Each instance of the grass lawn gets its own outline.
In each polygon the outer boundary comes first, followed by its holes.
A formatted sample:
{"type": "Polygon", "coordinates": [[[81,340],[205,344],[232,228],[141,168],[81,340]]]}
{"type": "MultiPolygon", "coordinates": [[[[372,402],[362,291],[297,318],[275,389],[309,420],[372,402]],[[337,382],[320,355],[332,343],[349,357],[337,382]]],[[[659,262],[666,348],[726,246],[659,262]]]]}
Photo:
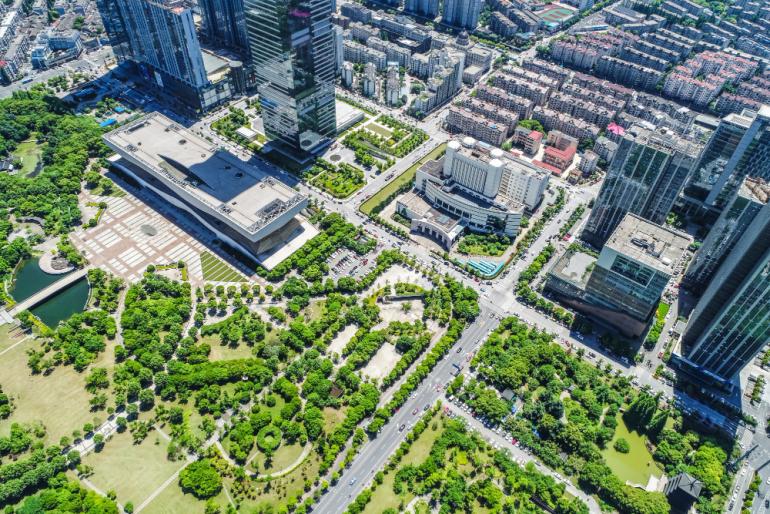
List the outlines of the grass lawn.
{"type": "MultiPolygon", "coordinates": [[[[123,433],[116,433],[106,444],[101,452],[88,454],[83,460],[84,464],[92,466],[94,474],[88,479],[103,491],[115,490],[118,501],[124,504],[130,500],[136,507],[145,500],[173,474],[185,465],[184,461],[171,462],[166,457],[167,441],[156,430],[151,431],[141,444],[135,445],[128,430],[123,433]]],[[[170,483],[169,487],[178,487],[170,483]]]]}
{"type": "Polygon", "coordinates": [[[307,307],[301,312],[305,319],[308,323],[312,321],[316,320],[320,318],[323,311],[325,300],[319,300],[317,301],[311,301],[307,307]]]}
{"type": "MultiPolygon", "coordinates": [[[[94,421],[95,417],[103,421],[108,416],[103,412],[95,413],[90,411],[89,396],[85,389],[85,378],[87,371],[81,374],[77,372],[70,366],[59,366],[49,375],[32,374],[27,364],[27,350],[39,346],[35,339],[31,338],[0,356],[0,379],[4,392],[13,398],[15,409],[9,418],[0,422],[0,437],[8,434],[10,425],[14,422],[27,423],[37,421],[42,422],[47,430],[45,441],[50,444],[57,443],[62,436],[70,436],[73,430],[82,428],[85,423],[94,421]]],[[[113,355],[109,348],[100,355],[96,365],[107,366],[113,355]]]]}
{"type": "Polygon", "coordinates": [[[379,135],[386,138],[390,138],[392,135],[392,131],[387,128],[372,122],[365,126],[366,129],[379,135]]]}
{"type": "Polygon", "coordinates": [[[243,282],[244,278],[241,274],[234,270],[222,260],[210,253],[204,251],[200,255],[203,278],[207,281],[238,282],[243,282]]]}
{"type": "Polygon", "coordinates": [[[458,246],[458,252],[468,255],[497,256],[502,256],[514,241],[506,236],[500,236],[493,234],[476,234],[472,233],[466,235],[461,238],[458,246]]]}
{"type": "MultiPolygon", "coordinates": [[[[189,513],[204,513],[206,501],[196,499],[192,494],[185,494],[181,489],[177,480],[171,483],[154,499],[140,512],[147,514],[189,513]]],[[[212,499],[216,504],[220,506],[223,512],[229,503],[224,490],[212,499]]],[[[134,501],[134,506],[137,507],[140,502],[134,501]]],[[[179,462],[180,468],[183,463],[179,462]]],[[[164,478],[161,483],[166,480],[164,478]]]]}
{"type": "MultiPolygon", "coordinates": [[[[23,340],[27,335],[17,328],[10,324],[3,325],[0,325],[0,352],[4,351],[23,340]]],[[[0,366],[2,363],[2,356],[0,356],[0,366]]]]}
{"type": "Polygon", "coordinates": [[[387,184],[359,207],[359,210],[368,216],[374,208],[396,191],[404,184],[411,183],[414,179],[417,170],[421,165],[430,160],[434,160],[444,153],[447,143],[443,143],[436,148],[387,184]]]}
{"type": "Polygon", "coordinates": [[[228,345],[222,345],[220,335],[213,334],[208,336],[201,338],[200,343],[206,343],[210,345],[211,349],[209,356],[210,361],[216,361],[240,359],[253,357],[252,352],[252,347],[242,341],[235,347],[228,345]]]}
{"type": "Polygon", "coordinates": [[[272,463],[269,468],[264,468],[265,456],[258,448],[254,452],[256,455],[249,465],[249,468],[261,474],[274,473],[285,469],[292,465],[299,457],[302,453],[304,447],[299,442],[291,445],[283,444],[274,452],[272,463]]]}
{"type": "Polygon", "coordinates": [[[23,142],[18,145],[16,150],[13,153],[13,157],[21,159],[22,163],[21,173],[26,176],[35,171],[43,151],[43,145],[38,145],[34,138],[23,142]]]}
{"type": "MultiPolygon", "coordinates": [[[[251,481],[252,489],[251,498],[243,498],[239,512],[281,512],[288,498],[304,491],[304,483],[307,478],[311,480],[317,476],[320,463],[320,459],[315,451],[311,451],[309,457],[297,468],[287,475],[268,481],[261,482],[257,481],[251,481]]],[[[232,479],[225,479],[225,484],[229,489],[232,479]]]]}
{"type": "Polygon", "coordinates": [[[335,409],[330,407],[323,408],[324,424],[323,430],[326,434],[331,433],[334,429],[338,425],[344,421],[347,409],[344,406],[339,409],[335,409]]]}
{"type": "MultiPolygon", "coordinates": [[[[401,496],[395,494],[393,490],[393,484],[395,472],[390,472],[385,475],[383,483],[377,487],[372,495],[371,500],[364,509],[363,514],[378,514],[389,507],[398,510],[400,502],[406,505],[414,498],[413,494],[407,491],[401,496]]],[[[432,446],[442,431],[442,424],[439,420],[436,431],[432,429],[432,423],[441,419],[441,414],[437,413],[432,419],[428,426],[413,444],[408,452],[399,463],[397,470],[407,464],[417,465],[423,462],[429,454],[432,446]]]]}
{"type": "Polygon", "coordinates": [[[670,309],[670,305],[669,304],[664,302],[660,302],[658,305],[656,313],[656,317],[658,321],[663,322],[665,319],[665,317],[670,309]]]}
{"type": "Polygon", "coordinates": [[[618,414],[618,424],[613,438],[602,452],[608,466],[623,482],[628,481],[645,487],[651,475],[659,477],[663,473],[657,466],[645,445],[645,438],[638,433],[629,431],[622,417],[618,414]],[[625,454],[616,451],[613,446],[617,438],[623,438],[629,443],[630,449],[629,453],[625,454]]]}

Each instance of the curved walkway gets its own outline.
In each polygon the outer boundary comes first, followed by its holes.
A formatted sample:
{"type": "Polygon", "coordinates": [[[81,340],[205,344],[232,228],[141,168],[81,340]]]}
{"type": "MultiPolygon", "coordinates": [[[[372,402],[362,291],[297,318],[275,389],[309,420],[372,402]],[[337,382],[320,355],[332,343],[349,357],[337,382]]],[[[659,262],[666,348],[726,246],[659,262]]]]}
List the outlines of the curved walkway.
{"type": "MultiPolygon", "coordinates": [[[[307,457],[312,449],[312,445],[309,441],[304,447],[302,452],[295,461],[285,468],[274,473],[263,474],[259,474],[249,471],[246,473],[252,478],[258,479],[277,478],[290,473],[300,465],[307,457]]],[[[225,450],[218,439],[214,444],[220,452],[223,459],[233,466],[239,466],[239,464],[232,459],[225,450]]],[[[255,450],[255,453],[248,459],[244,465],[244,467],[248,465],[253,460],[257,453],[255,450]]]]}
{"type": "Polygon", "coordinates": [[[49,251],[45,251],[40,257],[38,263],[41,270],[45,273],[53,275],[62,275],[70,272],[76,269],[75,266],[67,262],[65,266],[60,268],[55,267],[53,263],[55,258],[60,259],[62,258],[54,255],[49,251]]]}

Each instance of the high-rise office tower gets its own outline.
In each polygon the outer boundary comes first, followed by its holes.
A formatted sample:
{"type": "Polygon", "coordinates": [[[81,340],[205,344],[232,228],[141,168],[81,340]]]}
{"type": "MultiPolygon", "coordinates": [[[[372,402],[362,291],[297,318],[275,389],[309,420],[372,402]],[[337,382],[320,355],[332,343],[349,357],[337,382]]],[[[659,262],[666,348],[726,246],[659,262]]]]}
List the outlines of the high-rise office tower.
{"type": "Polygon", "coordinates": [[[728,202],[695,255],[687,271],[684,280],[688,288],[697,291],[704,291],[711,281],[715,272],[761,210],[768,201],[770,194],[770,186],[762,180],[750,178],[745,178],[733,198],[728,202]]]}
{"type": "Polygon", "coordinates": [[[331,19],[331,1],[324,0],[245,0],[247,29],[249,38],[251,61],[257,80],[265,131],[268,139],[295,151],[310,152],[331,141],[336,132],[335,97],[336,56],[331,19]]]}
{"type": "Polygon", "coordinates": [[[576,250],[570,250],[557,260],[549,272],[545,287],[558,296],[567,304],[615,328],[627,337],[637,337],[646,331],[664,290],[683,258],[686,248],[693,240],[687,235],[628,213],[611,235],[596,258],[576,250]]]}
{"type": "Polygon", "coordinates": [[[235,50],[246,55],[248,51],[248,38],[246,29],[243,0],[198,0],[203,19],[203,30],[207,38],[212,42],[235,50]]]}
{"type": "Polygon", "coordinates": [[[688,361],[728,381],[752,360],[770,339],[770,204],[766,204],[747,228],[734,247],[727,255],[694,309],[682,338],[682,353],[688,361]]]}
{"type": "Polygon", "coordinates": [[[721,208],[733,195],[735,191],[740,185],[743,178],[747,176],[766,180],[770,180],[770,106],[764,104],[756,114],[745,110],[743,115],[752,117],[751,122],[728,161],[716,179],[705,201],[706,205],[721,208]]]}
{"type": "Polygon", "coordinates": [[[405,12],[428,18],[434,18],[438,15],[439,9],[439,0],[406,0],[404,7],[405,12]]]}
{"type": "Polygon", "coordinates": [[[118,4],[120,0],[96,0],[96,5],[102,20],[103,27],[109,39],[112,50],[119,64],[130,58],[130,51],[127,33],[123,22],[123,18],[118,4]]]}
{"type": "Polygon", "coordinates": [[[344,32],[342,27],[338,25],[333,26],[334,34],[333,32],[334,37],[335,57],[336,73],[341,73],[344,60],[344,32]]]}
{"type": "Polygon", "coordinates": [[[701,156],[689,181],[684,190],[685,198],[701,203],[707,208],[712,206],[706,204],[706,200],[709,196],[716,183],[727,167],[731,159],[736,155],[736,151],[743,137],[752,123],[753,115],[749,110],[741,114],[731,113],[720,120],[719,124],[712,134],[705,146],[701,156]]]}
{"type": "MultiPolygon", "coordinates": [[[[100,7],[104,24],[111,39],[118,41],[125,38],[125,44],[121,44],[122,60],[131,62],[138,67],[140,77],[165,96],[168,101],[199,111],[204,111],[232,97],[229,74],[220,72],[214,80],[210,79],[196,32],[191,10],[178,0],[100,0],[100,7]]],[[[219,71],[228,67],[228,62],[215,59],[214,67],[219,71]]]]}
{"type": "Polygon", "coordinates": [[[630,212],[658,224],[662,224],[692,170],[700,152],[699,146],[664,129],[653,131],[634,125],[626,132],[610,165],[606,177],[581,237],[586,241],[598,248],[602,246],[626,214],[630,212]]]}
{"type": "Polygon", "coordinates": [[[442,18],[442,22],[453,27],[462,28],[472,31],[476,29],[482,5],[481,0],[444,0],[442,18]]]}
{"type": "MultiPolygon", "coordinates": [[[[139,63],[150,65],[153,69],[197,88],[206,84],[207,78],[200,46],[197,37],[191,10],[183,7],[180,2],[167,2],[148,0],[118,0],[131,49],[131,58],[139,63]]],[[[160,81],[167,77],[155,78],[160,81]]]]}

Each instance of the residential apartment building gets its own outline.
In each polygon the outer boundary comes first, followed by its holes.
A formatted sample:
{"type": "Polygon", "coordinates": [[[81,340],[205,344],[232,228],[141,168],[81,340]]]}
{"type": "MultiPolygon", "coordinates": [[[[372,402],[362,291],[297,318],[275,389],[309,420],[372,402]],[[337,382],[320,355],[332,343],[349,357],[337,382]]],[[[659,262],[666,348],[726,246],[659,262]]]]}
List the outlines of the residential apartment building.
{"type": "Polygon", "coordinates": [[[463,134],[467,135],[491,145],[497,146],[501,146],[506,139],[509,129],[509,124],[507,122],[498,122],[482,114],[475,112],[466,106],[461,106],[451,105],[445,121],[445,127],[448,132],[463,134]]]}
{"type": "Polygon", "coordinates": [[[535,104],[533,100],[508,92],[504,89],[483,84],[477,87],[475,91],[476,98],[498,106],[506,110],[516,113],[520,119],[527,119],[531,117],[532,110],[535,104]]]}
{"type": "Polygon", "coordinates": [[[444,0],[443,4],[442,19],[442,23],[458,28],[465,29],[472,31],[476,29],[482,5],[481,0],[444,0]]]}
{"type": "Polygon", "coordinates": [[[596,125],[552,109],[540,106],[537,106],[533,109],[532,118],[538,121],[542,124],[546,131],[557,130],[567,134],[580,140],[587,139],[595,140],[599,135],[602,129],[596,125]]]}

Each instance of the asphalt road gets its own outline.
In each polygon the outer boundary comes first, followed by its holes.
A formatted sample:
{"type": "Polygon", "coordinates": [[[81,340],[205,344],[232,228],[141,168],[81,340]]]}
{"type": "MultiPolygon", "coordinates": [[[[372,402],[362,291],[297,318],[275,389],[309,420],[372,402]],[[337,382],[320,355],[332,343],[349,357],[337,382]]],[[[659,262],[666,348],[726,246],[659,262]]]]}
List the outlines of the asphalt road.
{"type": "Polygon", "coordinates": [[[376,438],[363,444],[357,457],[336,486],[330,488],[328,493],[324,495],[314,507],[315,512],[342,513],[350,502],[366,487],[370,485],[376,471],[383,468],[389,458],[405,438],[411,426],[420,418],[426,405],[432,406],[442,395],[442,387],[452,379],[453,363],[461,363],[467,365],[465,353],[482,342],[497,324],[497,320],[489,317],[489,311],[482,308],[480,315],[472,324],[468,326],[456,344],[436,366],[428,378],[421,384],[413,395],[394,415],[376,438]],[[398,430],[402,424],[407,426],[403,431],[398,430]],[[416,415],[411,414],[415,409],[419,410],[416,415]]]}

